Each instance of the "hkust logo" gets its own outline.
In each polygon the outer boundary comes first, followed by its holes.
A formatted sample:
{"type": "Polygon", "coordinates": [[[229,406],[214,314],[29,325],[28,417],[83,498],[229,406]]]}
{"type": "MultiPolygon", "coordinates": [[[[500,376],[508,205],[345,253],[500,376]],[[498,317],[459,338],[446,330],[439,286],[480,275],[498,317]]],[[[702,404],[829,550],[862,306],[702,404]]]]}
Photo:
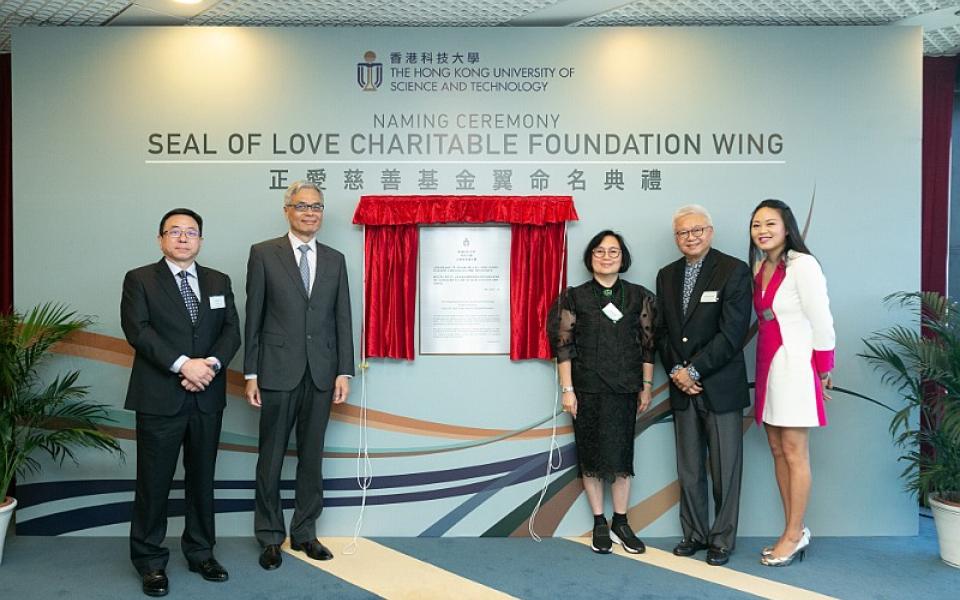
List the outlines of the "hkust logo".
{"type": "Polygon", "coordinates": [[[357,63],[357,82],[363,91],[376,91],[382,83],[383,79],[383,67],[382,63],[376,61],[376,54],[372,51],[368,50],[363,56],[364,62],[357,63]]]}

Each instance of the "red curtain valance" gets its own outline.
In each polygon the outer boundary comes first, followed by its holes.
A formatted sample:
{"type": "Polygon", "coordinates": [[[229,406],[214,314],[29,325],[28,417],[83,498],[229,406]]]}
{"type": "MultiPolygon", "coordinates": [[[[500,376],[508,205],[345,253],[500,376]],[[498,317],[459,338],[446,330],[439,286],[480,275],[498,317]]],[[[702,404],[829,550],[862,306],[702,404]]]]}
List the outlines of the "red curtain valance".
{"type": "Polygon", "coordinates": [[[354,223],[365,225],[364,343],[365,356],[413,360],[418,236],[418,225],[454,223],[504,223],[512,226],[510,299],[511,324],[510,357],[514,360],[551,358],[545,332],[546,315],[559,290],[565,285],[565,221],[578,219],[572,198],[568,196],[436,196],[363,196],[355,211],[354,223]]]}
{"type": "Polygon", "coordinates": [[[488,196],[426,195],[398,196],[368,195],[361,198],[354,215],[353,224],[372,225],[428,224],[453,223],[495,223],[541,225],[579,220],[571,196],[488,196]]]}

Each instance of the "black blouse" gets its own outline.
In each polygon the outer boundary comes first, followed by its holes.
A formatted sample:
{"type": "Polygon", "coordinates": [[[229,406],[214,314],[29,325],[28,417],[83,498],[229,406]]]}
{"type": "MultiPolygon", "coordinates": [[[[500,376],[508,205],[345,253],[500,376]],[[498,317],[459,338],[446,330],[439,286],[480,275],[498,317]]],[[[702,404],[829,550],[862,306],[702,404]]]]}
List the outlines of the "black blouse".
{"type": "Polygon", "coordinates": [[[643,387],[643,363],[653,363],[655,354],[654,325],[656,318],[656,300],[654,294],[644,287],[621,279],[605,294],[605,288],[592,279],[582,284],[565,290],[551,309],[547,324],[547,333],[554,355],[559,362],[572,361],[573,385],[579,391],[590,393],[638,393],[643,387]],[[602,308],[611,301],[623,315],[616,323],[602,313],[602,308]]]}

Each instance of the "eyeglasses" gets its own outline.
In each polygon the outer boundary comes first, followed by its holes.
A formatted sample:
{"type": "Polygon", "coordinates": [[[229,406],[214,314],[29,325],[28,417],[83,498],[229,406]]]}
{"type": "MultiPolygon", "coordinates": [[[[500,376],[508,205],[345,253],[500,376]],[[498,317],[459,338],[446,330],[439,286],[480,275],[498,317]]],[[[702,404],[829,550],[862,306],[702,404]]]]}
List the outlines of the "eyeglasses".
{"type": "Polygon", "coordinates": [[[712,226],[698,226],[693,228],[684,230],[679,230],[675,232],[675,236],[679,239],[683,240],[688,238],[692,236],[694,238],[701,238],[704,232],[708,229],[712,229],[712,226]]]}
{"type": "Polygon", "coordinates": [[[592,255],[597,258],[608,257],[612,259],[615,259],[621,256],[621,248],[608,248],[597,247],[592,250],[592,255]]]}
{"type": "Polygon", "coordinates": [[[292,208],[301,213],[309,211],[320,213],[324,212],[324,204],[320,203],[309,204],[301,202],[294,204],[287,204],[284,206],[292,208]]]}
{"type": "Polygon", "coordinates": [[[178,239],[183,236],[185,236],[190,239],[196,239],[200,238],[200,232],[196,229],[191,228],[189,229],[172,228],[162,232],[162,235],[172,239],[178,239]]]}

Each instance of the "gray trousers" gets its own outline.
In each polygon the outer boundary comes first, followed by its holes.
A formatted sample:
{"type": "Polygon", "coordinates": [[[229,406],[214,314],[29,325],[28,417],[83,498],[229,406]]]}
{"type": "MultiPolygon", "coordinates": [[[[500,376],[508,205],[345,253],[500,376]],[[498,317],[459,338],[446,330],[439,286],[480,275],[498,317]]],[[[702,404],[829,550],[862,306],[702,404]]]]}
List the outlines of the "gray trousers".
{"type": "Polygon", "coordinates": [[[686,409],[674,411],[678,478],[681,490],[680,501],[680,517],[683,535],[686,539],[719,548],[734,550],[738,523],[742,467],[742,411],[738,410],[718,414],[707,409],[702,396],[692,397],[686,409]],[[707,467],[710,473],[715,511],[714,525],[709,526],[707,487],[707,467]]]}
{"type": "Polygon", "coordinates": [[[254,519],[255,535],[261,545],[282,544],[286,537],[286,531],[280,494],[281,472],[292,429],[296,424],[297,454],[298,460],[296,472],[294,511],[290,526],[290,540],[299,543],[315,540],[316,536],[316,522],[323,508],[323,486],[322,465],[325,431],[329,419],[333,390],[319,391],[313,383],[308,368],[299,384],[291,391],[261,390],[261,401],[259,429],[259,454],[256,471],[255,510],[254,519]]]}

